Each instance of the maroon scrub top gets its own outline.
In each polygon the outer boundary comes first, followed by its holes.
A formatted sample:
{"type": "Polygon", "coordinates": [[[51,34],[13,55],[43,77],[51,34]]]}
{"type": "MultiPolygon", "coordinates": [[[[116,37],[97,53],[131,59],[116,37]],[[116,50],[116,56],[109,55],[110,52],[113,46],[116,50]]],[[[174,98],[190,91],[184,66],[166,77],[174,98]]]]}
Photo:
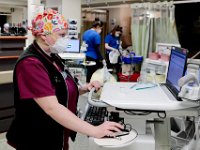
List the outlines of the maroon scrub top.
{"type": "MultiPolygon", "coordinates": [[[[49,96],[55,96],[55,89],[52,84],[49,78],[47,69],[45,67],[37,58],[33,57],[27,57],[18,64],[16,69],[16,73],[18,85],[19,87],[20,99],[24,100],[33,98],[37,98],[49,96]]],[[[70,77],[67,77],[65,81],[66,81],[66,85],[68,89],[68,98],[69,96],[68,103],[68,109],[74,113],[76,112],[77,97],[78,95],[76,84],[74,82],[70,77]]],[[[68,139],[70,131],[66,130],[64,135],[68,137],[66,138],[65,139],[65,145],[68,140],[68,139]]]]}

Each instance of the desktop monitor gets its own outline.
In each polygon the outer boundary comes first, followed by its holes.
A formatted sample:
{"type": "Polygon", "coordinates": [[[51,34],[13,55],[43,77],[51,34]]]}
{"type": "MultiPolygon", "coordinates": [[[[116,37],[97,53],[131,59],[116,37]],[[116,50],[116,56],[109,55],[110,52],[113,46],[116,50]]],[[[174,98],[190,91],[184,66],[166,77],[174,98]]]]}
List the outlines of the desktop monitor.
{"type": "Polygon", "coordinates": [[[80,40],[76,39],[70,39],[66,50],[65,53],[79,53],[80,51],[80,40]]]}
{"type": "Polygon", "coordinates": [[[180,87],[178,85],[178,80],[185,75],[186,68],[187,62],[187,50],[182,48],[172,46],[171,49],[171,51],[169,63],[167,76],[166,81],[166,83],[168,87],[175,96],[177,97],[177,96],[180,91],[180,87]]]}

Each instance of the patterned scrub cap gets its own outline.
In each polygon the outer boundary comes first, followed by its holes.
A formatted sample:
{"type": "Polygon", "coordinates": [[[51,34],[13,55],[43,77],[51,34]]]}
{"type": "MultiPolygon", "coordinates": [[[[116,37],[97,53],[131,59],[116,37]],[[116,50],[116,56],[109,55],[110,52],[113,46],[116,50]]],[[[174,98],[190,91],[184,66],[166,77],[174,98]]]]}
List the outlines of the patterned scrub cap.
{"type": "Polygon", "coordinates": [[[68,25],[64,17],[56,11],[51,9],[47,9],[42,13],[37,14],[32,21],[32,27],[29,29],[33,32],[32,33],[34,36],[39,35],[46,35],[50,34],[54,32],[56,32],[62,29],[67,29],[68,27],[68,25]]]}

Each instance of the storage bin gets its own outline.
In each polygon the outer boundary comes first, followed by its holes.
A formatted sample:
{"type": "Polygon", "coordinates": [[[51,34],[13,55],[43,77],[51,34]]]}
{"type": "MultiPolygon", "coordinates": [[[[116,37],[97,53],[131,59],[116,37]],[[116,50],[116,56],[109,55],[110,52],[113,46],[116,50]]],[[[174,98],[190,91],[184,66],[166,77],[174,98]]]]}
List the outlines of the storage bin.
{"type": "Polygon", "coordinates": [[[127,57],[122,57],[122,62],[125,64],[137,64],[142,63],[143,59],[143,57],[141,56],[136,56],[130,57],[132,56],[125,56],[127,57]]]}
{"type": "Polygon", "coordinates": [[[120,73],[118,75],[120,83],[121,82],[137,82],[137,80],[140,75],[140,73],[135,73],[131,75],[124,75],[120,73]]]}

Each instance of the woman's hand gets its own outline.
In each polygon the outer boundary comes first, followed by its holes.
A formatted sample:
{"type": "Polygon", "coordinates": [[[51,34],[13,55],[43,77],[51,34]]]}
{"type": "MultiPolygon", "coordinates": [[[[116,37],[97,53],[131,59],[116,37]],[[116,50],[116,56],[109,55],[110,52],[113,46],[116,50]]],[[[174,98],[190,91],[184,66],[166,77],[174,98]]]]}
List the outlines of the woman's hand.
{"type": "Polygon", "coordinates": [[[101,88],[101,83],[98,81],[93,81],[88,84],[87,85],[87,90],[89,91],[94,87],[96,92],[97,91],[101,88]]]}
{"type": "Polygon", "coordinates": [[[85,93],[89,91],[94,87],[96,92],[97,91],[101,88],[101,83],[98,81],[93,81],[79,88],[79,93],[80,95],[85,93]]]}
{"type": "Polygon", "coordinates": [[[106,121],[105,123],[104,121],[104,123],[100,125],[95,127],[96,128],[94,133],[94,137],[97,138],[101,138],[105,136],[115,137],[115,132],[121,132],[121,129],[125,128],[122,126],[124,125],[118,124],[120,123],[106,121]]]}

